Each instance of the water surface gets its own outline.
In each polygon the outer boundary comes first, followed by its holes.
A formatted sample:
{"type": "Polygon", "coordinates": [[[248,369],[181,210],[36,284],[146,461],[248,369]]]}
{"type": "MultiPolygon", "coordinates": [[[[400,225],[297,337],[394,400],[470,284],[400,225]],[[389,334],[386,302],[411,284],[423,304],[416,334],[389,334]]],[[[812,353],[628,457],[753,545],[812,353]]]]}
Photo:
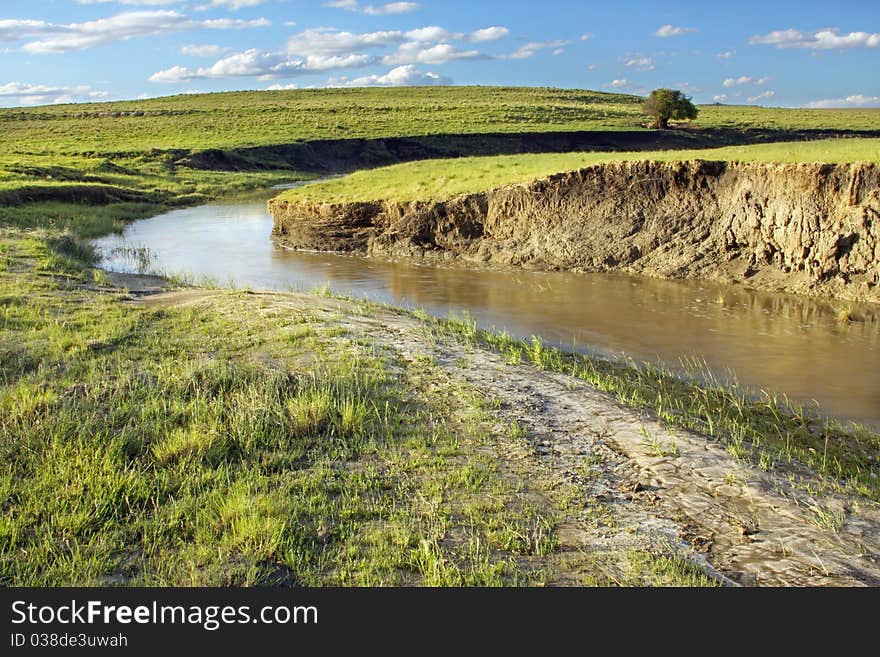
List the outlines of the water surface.
{"type": "Polygon", "coordinates": [[[412,308],[419,307],[441,316],[468,311],[483,327],[502,329],[520,337],[541,336],[545,341],[568,348],[656,361],[678,368],[683,359],[700,358],[718,373],[733,372],[743,386],[776,392],[803,403],[817,403],[824,414],[880,427],[880,321],[872,306],[856,306],[857,323],[840,322],[835,302],[744,290],[740,287],[690,281],[664,281],[618,274],[585,274],[422,265],[345,255],[293,252],[274,244],[270,238],[272,224],[263,198],[187,208],[130,224],[122,235],[97,239],[107,269],[116,270],[180,274],[194,280],[206,279],[222,284],[273,290],[308,289],[328,285],[336,292],[412,308]],[[130,248],[147,248],[151,262],[133,256],[130,248]]]}

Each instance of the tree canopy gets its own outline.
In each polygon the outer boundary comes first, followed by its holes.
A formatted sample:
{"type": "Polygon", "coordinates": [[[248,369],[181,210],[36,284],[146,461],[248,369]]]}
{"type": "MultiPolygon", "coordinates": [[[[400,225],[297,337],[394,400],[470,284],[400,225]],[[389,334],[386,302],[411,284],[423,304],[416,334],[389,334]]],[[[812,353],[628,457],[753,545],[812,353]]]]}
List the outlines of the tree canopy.
{"type": "Polygon", "coordinates": [[[688,96],[678,90],[661,88],[652,91],[643,108],[644,112],[654,118],[652,126],[659,129],[667,129],[670,120],[696,119],[698,111],[688,96]]]}

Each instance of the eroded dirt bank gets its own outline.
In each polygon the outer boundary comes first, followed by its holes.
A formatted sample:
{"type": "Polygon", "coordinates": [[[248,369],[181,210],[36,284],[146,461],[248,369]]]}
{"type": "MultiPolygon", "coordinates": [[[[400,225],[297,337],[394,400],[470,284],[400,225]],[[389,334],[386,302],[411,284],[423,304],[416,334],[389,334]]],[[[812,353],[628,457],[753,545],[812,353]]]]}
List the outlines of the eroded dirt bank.
{"type": "Polygon", "coordinates": [[[752,287],[880,303],[880,167],[868,164],[841,165],[729,163],[696,161],[680,163],[637,162],[604,164],[531,182],[441,201],[401,203],[371,202],[340,204],[270,201],[270,209],[275,221],[274,236],[293,248],[332,251],[352,251],[379,256],[455,259],[543,268],[596,271],[615,270],[666,278],[701,278],[744,283],[752,287]]]}

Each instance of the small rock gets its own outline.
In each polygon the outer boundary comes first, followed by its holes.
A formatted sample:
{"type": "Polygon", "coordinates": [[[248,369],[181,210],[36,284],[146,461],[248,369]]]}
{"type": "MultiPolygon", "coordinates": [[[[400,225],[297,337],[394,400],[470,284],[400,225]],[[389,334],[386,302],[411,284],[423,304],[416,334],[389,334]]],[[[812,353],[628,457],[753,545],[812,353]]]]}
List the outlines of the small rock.
{"type": "Polygon", "coordinates": [[[758,587],[757,576],[751,573],[746,573],[738,571],[734,571],[726,573],[728,577],[739,584],[744,587],[758,587]]]}
{"type": "Polygon", "coordinates": [[[749,523],[744,523],[740,522],[738,525],[738,529],[740,534],[744,540],[752,541],[751,536],[760,532],[756,525],[749,523]]]}

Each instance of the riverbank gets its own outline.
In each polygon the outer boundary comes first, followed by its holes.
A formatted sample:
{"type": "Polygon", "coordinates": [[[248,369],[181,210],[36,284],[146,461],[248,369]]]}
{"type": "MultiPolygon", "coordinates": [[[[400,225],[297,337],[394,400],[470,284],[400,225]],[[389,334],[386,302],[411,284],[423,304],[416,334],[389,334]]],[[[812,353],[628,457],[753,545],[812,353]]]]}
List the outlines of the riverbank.
{"type": "MultiPolygon", "coordinates": [[[[700,278],[768,290],[880,303],[880,242],[875,217],[880,216],[880,170],[875,164],[791,164],[709,161],[643,162],[638,154],[629,154],[633,161],[609,162],[530,181],[434,200],[434,176],[418,177],[418,164],[359,174],[287,192],[269,202],[277,239],[293,248],[362,253],[370,256],[448,259],[578,271],[621,271],[664,278],[700,278]],[[378,198],[383,180],[401,177],[424,183],[426,190],[398,188],[391,199],[378,198]],[[326,191],[328,201],[317,200],[326,191]]],[[[457,176],[463,186],[492,184],[493,176],[457,176]]],[[[560,158],[538,159],[536,166],[561,166],[560,158]]],[[[492,168],[492,162],[457,165],[460,175],[470,166],[492,168]]],[[[528,174],[502,170],[494,180],[528,174]]],[[[665,153],[673,161],[688,153],[665,153]]],[[[423,165],[442,171],[441,162],[423,165]]]]}
{"type": "Polygon", "coordinates": [[[192,288],[159,292],[156,280],[138,281],[135,293],[117,288],[69,243],[48,244],[32,234],[4,247],[0,276],[3,305],[3,523],[2,562],[5,584],[386,584],[712,584],[878,584],[878,436],[786,413],[775,401],[752,402],[720,387],[686,385],[672,374],[611,364],[480,331],[469,321],[438,320],[362,302],[312,295],[192,288]]]}
{"type": "Polygon", "coordinates": [[[880,305],[755,291],[740,286],[689,280],[666,280],[617,272],[593,273],[539,270],[507,265],[449,261],[426,264],[424,260],[294,250],[280,246],[269,237],[274,223],[265,208],[269,193],[260,197],[218,202],[170,212],[129,225],[124,232],[93,240],[104,268],[120,271],[167,273],[178,280],[274,291],[308,290],[325,287],[339,294],[411,309],[422,308],[439,318],[467,313],[480,320],[480,328],[498,327],[521,339],[539,335],[549,345],[618,359],[623,354],[636,362],[664,363],[681,373],[691,373],[694,359],[723,380],[735,380],[758,396],[760,390],[773,391],[827,416],[880,428],[880,382],[874,375],[880,365],[878,338],[880,305]],[[804,368],[823,372],[822,379],[804,378],[804,368]]]}

